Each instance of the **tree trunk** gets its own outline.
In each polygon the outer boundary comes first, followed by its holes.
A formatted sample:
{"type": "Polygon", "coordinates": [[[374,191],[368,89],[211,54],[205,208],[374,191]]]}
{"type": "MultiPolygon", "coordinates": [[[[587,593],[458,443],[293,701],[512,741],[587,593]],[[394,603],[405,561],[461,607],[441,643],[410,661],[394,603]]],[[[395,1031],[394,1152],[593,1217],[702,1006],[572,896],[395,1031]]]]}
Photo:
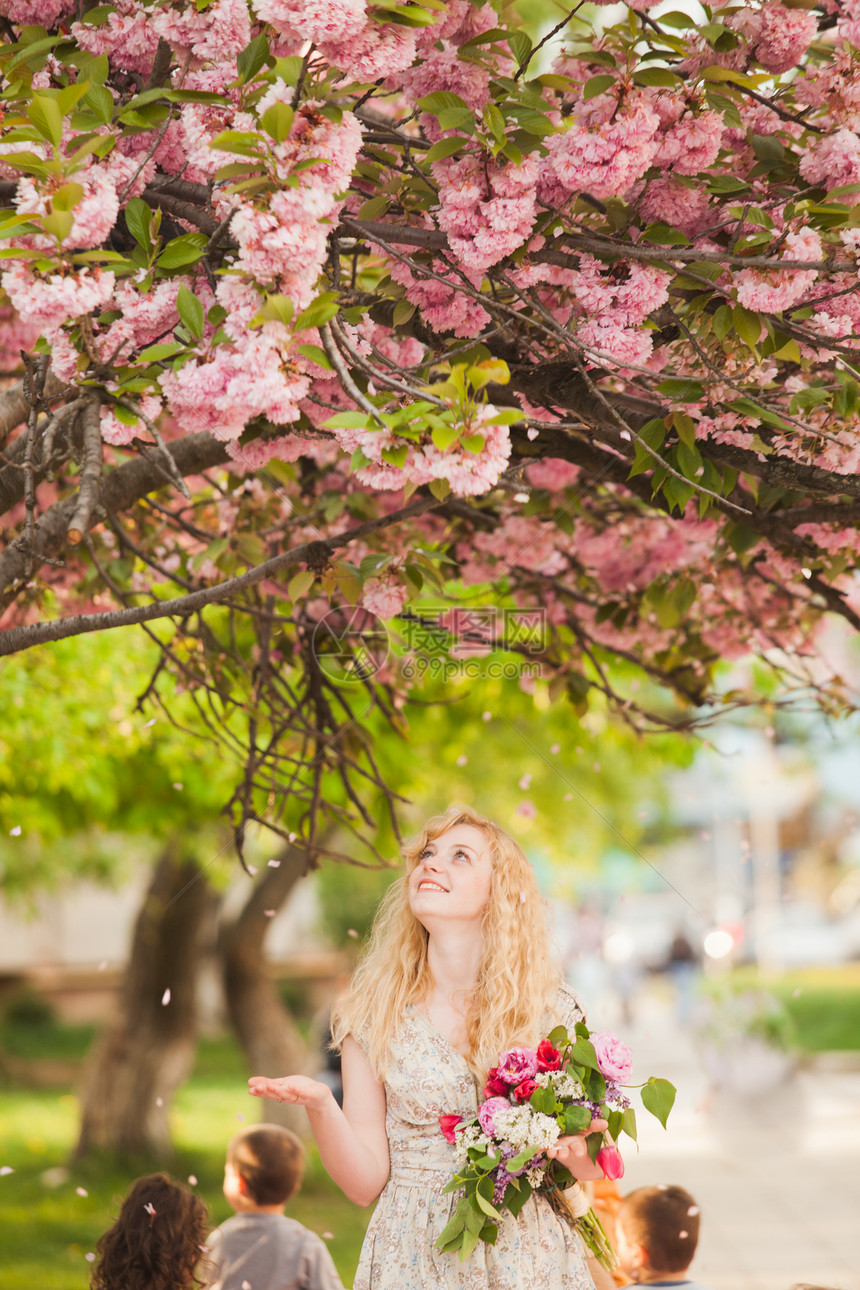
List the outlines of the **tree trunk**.
{"type": "MultiPolygon", "coordinates": [[[[279,866],[268,868],[265,875],[254,887],[243,909],[235,920],[222,924],[218,939],[226,1001],[230,1019],[251,1073],[276,1076],[304,1071],[307,1060],[307,1048],[279,996],[276,985],[269,972],[264,950],[266,934],[272,918],[265,911],[277,910],[282,906],[306,870],[306,853],[288,846],[278,857],[279,866]]],[[[307,1116],[297,1107],[265,1101],[261,1105],[266,1120],[284,1125],[307,1136],[307,1116]]]]}
{"type": "Polygon", "coordinates": [[[215,910],[215,896],[194,862],[182,856],[180,840],[171,840],[156,867],[136,924],[118,1014],[96,1040],[88,1062],[83,1090],[80,1134],[75,1153],[76,1159],[94,1151],[107,1151],[121,1160],[139,1156],[162,1159],[171,1155],[168,1113],[174,1093],[189,1075],[196,1049],[197,989],[203,939],[215,910]]]}

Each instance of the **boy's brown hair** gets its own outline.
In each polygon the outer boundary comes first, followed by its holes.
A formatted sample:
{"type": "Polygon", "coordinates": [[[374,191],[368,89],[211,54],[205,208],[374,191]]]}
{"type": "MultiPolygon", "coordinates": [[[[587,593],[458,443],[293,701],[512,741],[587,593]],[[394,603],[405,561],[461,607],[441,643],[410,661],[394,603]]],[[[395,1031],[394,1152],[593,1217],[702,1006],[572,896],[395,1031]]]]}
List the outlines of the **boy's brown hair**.
{"type": "Polygon", "coordinates": [[[227,1161],[244,1181],[248,1197],[257,1205],[284,1205],[298,1191],[304,1170],[305,1154],[301,1141],[288,1129],[275,1125],[260,1125],[243,1130],[230,1141],[227,1150],[227,1161]]]}
{"type": "Polygon", "coordinates": [[[631,1192],[623,1199],[618,1217],[628,1240],[642,1247],[647,1252],[651,1268],[661,1272],[680,1272],[686,1270],[692,1261],[697,1247],[699,1231],[699,1208],[689,1192],[677,1185],[644,1186],[631,1192]]]}

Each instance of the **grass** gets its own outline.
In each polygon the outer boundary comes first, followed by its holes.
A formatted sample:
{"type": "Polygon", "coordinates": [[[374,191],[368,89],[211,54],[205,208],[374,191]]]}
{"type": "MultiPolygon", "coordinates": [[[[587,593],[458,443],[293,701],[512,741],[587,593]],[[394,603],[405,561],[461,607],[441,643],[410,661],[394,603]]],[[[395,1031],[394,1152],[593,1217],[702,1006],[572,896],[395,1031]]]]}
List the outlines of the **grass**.
{"type": "MultiPolygon", "coordinates": [[[[91,1160],[64,1174],[77,1131],[77,1100],[69,1088],[26,1089],[18,1081],[0,1093],[0,1163],[16,1171],[0,1179],[3,1290],[87,1290],[90,1268],[85,1256],[116,1215],[119,1202],[133,1178],[156,1167],[149,1162],[123,1171],[91,1160]]],[[[232,1212],[221,1194],[225,1144],[246,1117],[252,1123],[260,1112],[245,1092],[246,1073],[240,1054],[229,1041],[203,1041],[194,1074],[177,1097],[172,1119],[176,1156],[169,1169],[177,1178],[197,1177],[197,1189],[209,1205],[214,1225],[224,1221],[232,1212]]],[[[369,1213],[350,1204],[328,1178],[312,1148],[302,1191],[289,1207],[290,1214],[318,1234],[332,1233],[326,1241],[345,1286],[351,1285],[369,1213]]],[[[58,1057],[51,1031],[64,1030],[62,1056],[70,1058],[85,1052],[88,1034],[85,1028],[60,1028],[46,1024],[39,1034],[5,1036],[7,1053],[29,1058],[58,1057]]]]}
{"type": "Polygon", "coordinates": [[[810,1054],[827,1051],[860,1051],[860,963],[851,963],[835,968],[810,968],[783,973],[776,977],[761,975],[754,967],[735,970],[728,979],[721,978],[720,983],[739,990],[752,987],[768,990],[783,1003],[796,1030],[800,1048],[810,1054]]]}

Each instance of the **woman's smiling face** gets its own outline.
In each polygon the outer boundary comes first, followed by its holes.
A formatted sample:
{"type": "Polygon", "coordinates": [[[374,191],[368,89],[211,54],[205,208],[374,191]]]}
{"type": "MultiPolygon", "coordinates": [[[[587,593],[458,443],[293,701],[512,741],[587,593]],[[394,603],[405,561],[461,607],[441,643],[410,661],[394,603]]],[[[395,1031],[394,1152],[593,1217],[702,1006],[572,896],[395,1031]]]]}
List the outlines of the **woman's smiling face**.
{"type": "Polygon", "coordinates": [[[461,823],[455,825],[426,845],[408,879],[409,904],[413,913],[425,927],[436,920],[469,921],[482,919],[489,900],[492,881],[492,863],[489,838],[483,830],[470,824],[461,823]]]}

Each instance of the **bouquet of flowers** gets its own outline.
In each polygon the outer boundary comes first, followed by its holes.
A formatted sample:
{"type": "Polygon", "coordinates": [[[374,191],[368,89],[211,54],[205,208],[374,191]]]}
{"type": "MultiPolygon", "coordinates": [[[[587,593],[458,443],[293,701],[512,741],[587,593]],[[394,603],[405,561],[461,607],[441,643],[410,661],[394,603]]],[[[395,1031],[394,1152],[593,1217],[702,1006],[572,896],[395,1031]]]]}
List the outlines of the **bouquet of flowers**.
{"type": "MultiPolygon", "coordinates": [[[[561,1136],[583,1133],[595,1117],[607,1120],[609,1129],[586,1138],[590,1157],[600,1165],[606,1177],[615,1179],[623,1176],[623,1161],[616,1145],[621,1132],[636,1140],[636,1114],[623,1090],[632,1073],[631,1051],[610,1032],[593,1033],[580,1021],[571,1036],[563,1025],[557,1027],[534,1048],[516,1047],[500,1055],[498,1066],[490,1070],[478,1114],[469,1121],[453,1114],[440,1117],[441,1133],[456,1146],[456,1169],[445,1191],[463,1191],[452,1217],[436,1244],[441,1251],[460,1251],[461,1261],[470,1255],[480,1240],[493,1244],[504,1212],[517,1216],[533,1192],[552,1193],[572,1187],[575,1181],[568,1168],[546,1154],[561,1136]]],[[[579,1188],[570,1207],[565,1205],[555,1207],[573,1222],[588,1248],[604,1267],[611,1269],[616,1259],[599,1219],[579,1188]]],[[[652,1077],[639,1087],[643,1105],[665,1126],[676,1092],[669,1081],[652,1077]]]]}

